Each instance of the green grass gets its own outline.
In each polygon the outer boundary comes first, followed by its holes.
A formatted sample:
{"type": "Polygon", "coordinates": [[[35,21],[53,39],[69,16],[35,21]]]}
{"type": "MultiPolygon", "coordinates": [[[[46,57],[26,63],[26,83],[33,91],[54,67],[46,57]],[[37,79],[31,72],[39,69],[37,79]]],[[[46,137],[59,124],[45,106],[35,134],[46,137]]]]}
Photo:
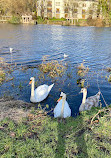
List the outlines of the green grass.
{"type": "Polygon", "coordinates": [[[39,16],[37,18],[37,23],[40,24],[46,24],[47,22],[47,20],[43,19],[39,16]]]}
{"type": "Polygon", "coordinates": [[[38,16],[37,19],[37,23],[40,24],[47,24],[47,20],[51,22],[57,22],[66,21],[66,19],[64,18],[56,18],[52,17],[54,18],[44,19],[38,16]]]}
{"type": "Polygon", "coordinates": [[[20,17],[15,16],[11,16],[13,17],[9,20],[9,23],[15,24],[19,24],[20,22],[20,17]]]}
{"type": "Polygon", "coordinates": [[[49,18],[50,21],[66,21],[66,19],[64,18],[56,18],[52,17],[54,18],[49,18]]]}
{"type": "Polygon", "coordinates": [[[81,115],[74,118],[70,117],[62,120],[53,118],[45,114],[40,111],[33,109],[32,113],[29,116],[18,123],[13,122],[13,121],[6,118],[0,122],[1,129],[0,130],[0,157],[3,158],[36,158],[34,157],[41,158],[89,158],[111,158],[111,121],[109,117],[100,114],[100,118],[98,123],[90,124],[91,118],[97,113],[99,108],[95,108],[90,111],[86,111],[81,113],[81,115]]]}

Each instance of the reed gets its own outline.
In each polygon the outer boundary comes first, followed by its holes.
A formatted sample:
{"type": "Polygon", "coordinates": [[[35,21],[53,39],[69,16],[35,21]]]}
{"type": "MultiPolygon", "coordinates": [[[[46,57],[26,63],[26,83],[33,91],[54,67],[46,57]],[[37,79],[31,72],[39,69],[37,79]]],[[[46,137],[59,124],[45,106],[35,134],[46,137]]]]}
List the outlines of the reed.
{"type": "Polygon", "coordinates": [[[46,61],[47,57],[43,57],[43,61],[42,64],[39,65],[39,68],[41,72],[46,73],[49,77],[53,78],[58,77],[63,75],[65,70],[65,66],[63,66],[62,62],[60,63],[56,60],[47,61],[47,59],[46,61]]]}
{"type": "Polygon", "coordinates": [[[82,77],[86,75],[88,73],[89,69],[87,66],[86,68],[82,62],[77,68],[78,69],[77,74],[82,77]]]}
{"type": "Polygon", "coordinates": [[[2,83],[5,79],[5,75],[4,71],[0,68],[0,84],[2,84],[2,83]]]}
{"type": "Polygon", "coordinates": [[[108,82],[110,82],[111,84],[111,75],[110,73],[108,80],[108,82]]]}

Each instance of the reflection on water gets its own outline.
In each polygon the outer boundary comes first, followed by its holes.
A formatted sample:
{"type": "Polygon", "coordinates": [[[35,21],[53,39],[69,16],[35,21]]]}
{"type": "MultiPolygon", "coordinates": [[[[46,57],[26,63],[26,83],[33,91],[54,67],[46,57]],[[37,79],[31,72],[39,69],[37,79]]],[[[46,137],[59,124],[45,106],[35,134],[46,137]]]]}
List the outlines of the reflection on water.
{"type": "MultiPolygon", "coordinates": [[[[107,67],[111,67],[111,28],[82,27],[74,27],[42,25],[18,25],[4,24],[0,24],[0,56],[4,58],[7,62],[12,63],[17,63],[17,69],[11,73],[15,80],[4,83],[1,87],[0,95],[5,95],[3,94],[9,95],[9,93],[17,99],[21,99],[25,101],[29,101],[30,97],[30,87],[28,83],[31,76],[35,76],[37,82],[37,86],[41,84],[51,84],[53,81],[55,84],[49,96],[42,104],[49,104],[50,107],[54,107],[59,96],[61,90],[67,94],[67,99],[70,106],[72,110],[72,115],[78,112],[79,107],[81,103],[82,97],[79,93],[80,89],[81,88],[77,86],[76,82],[79,77],[77,74],[77,66],[85,60],[85,66],[89,66],[89,73],[85,76],[86,80],[85,85],[90,85],[88,89],[88,96],[94,95],[98,92],[97,81],[97,73],[99,73],[99,85],[102,92],[107,103],[111,103],[111,98],[110,100],[111,92],[111,84],[106,80],[105,76],[107,76],[110,74],[104,69],[107,67]],[[32,66],[37,67],[42,62],[42,58],[44,55],[48,55],[50,60],[55,60],[62,61],[64,65],[69,65],[64,76],[56,79],[56,81],[53,79],[47,77],[45,80],[39,80],[38,78],[39,74],[39,70],[36,68],[30,68],[32,66]],[[63,53],[70,55],[63,61],[63,53]],[[12,55],[10,54],[9,49],[10,47],[14,48],[12,55]],[[24,70],[23,67],[27,65],[30,69],[24,70]],[[23,87],[20,90],[20,85],[23,87]]],[[[104,106],[104,102],[102,101],[102,102],[104,106]]],[[[10,74],[7,76],[10,77],[10,74]]]]}

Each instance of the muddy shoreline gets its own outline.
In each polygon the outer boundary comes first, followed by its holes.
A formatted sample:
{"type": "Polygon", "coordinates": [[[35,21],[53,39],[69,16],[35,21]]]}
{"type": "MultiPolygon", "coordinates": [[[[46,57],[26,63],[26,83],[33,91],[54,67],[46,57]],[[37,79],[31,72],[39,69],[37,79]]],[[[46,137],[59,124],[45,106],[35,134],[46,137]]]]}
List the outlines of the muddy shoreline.
{"type": "Polygon", "coordinates": [[[26,117],[30,114],[31,108],[32,106],[33,108],[34,104],[25,102],[21,100],[15,100],[11,97],[4,97],[0,98],[0,121],[4,119],[4,118],[8,118],[14,120],[16,122],[20,121],[22,118],[26,117]]]}

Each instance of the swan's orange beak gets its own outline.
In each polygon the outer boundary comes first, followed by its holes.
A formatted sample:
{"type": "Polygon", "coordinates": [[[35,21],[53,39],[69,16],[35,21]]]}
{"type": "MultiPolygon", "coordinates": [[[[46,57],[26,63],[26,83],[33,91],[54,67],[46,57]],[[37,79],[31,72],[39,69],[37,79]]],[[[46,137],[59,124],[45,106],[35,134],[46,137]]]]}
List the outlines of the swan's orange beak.
{"type": "Polygon", "coordinates": [[[30,85],[32,83],[32,79],[29,83],[30,85]]]}
{"type": "Polygon", "coordinates": [[[56,101],[58,102],[63,98],[61,97],[56,101]]]}

